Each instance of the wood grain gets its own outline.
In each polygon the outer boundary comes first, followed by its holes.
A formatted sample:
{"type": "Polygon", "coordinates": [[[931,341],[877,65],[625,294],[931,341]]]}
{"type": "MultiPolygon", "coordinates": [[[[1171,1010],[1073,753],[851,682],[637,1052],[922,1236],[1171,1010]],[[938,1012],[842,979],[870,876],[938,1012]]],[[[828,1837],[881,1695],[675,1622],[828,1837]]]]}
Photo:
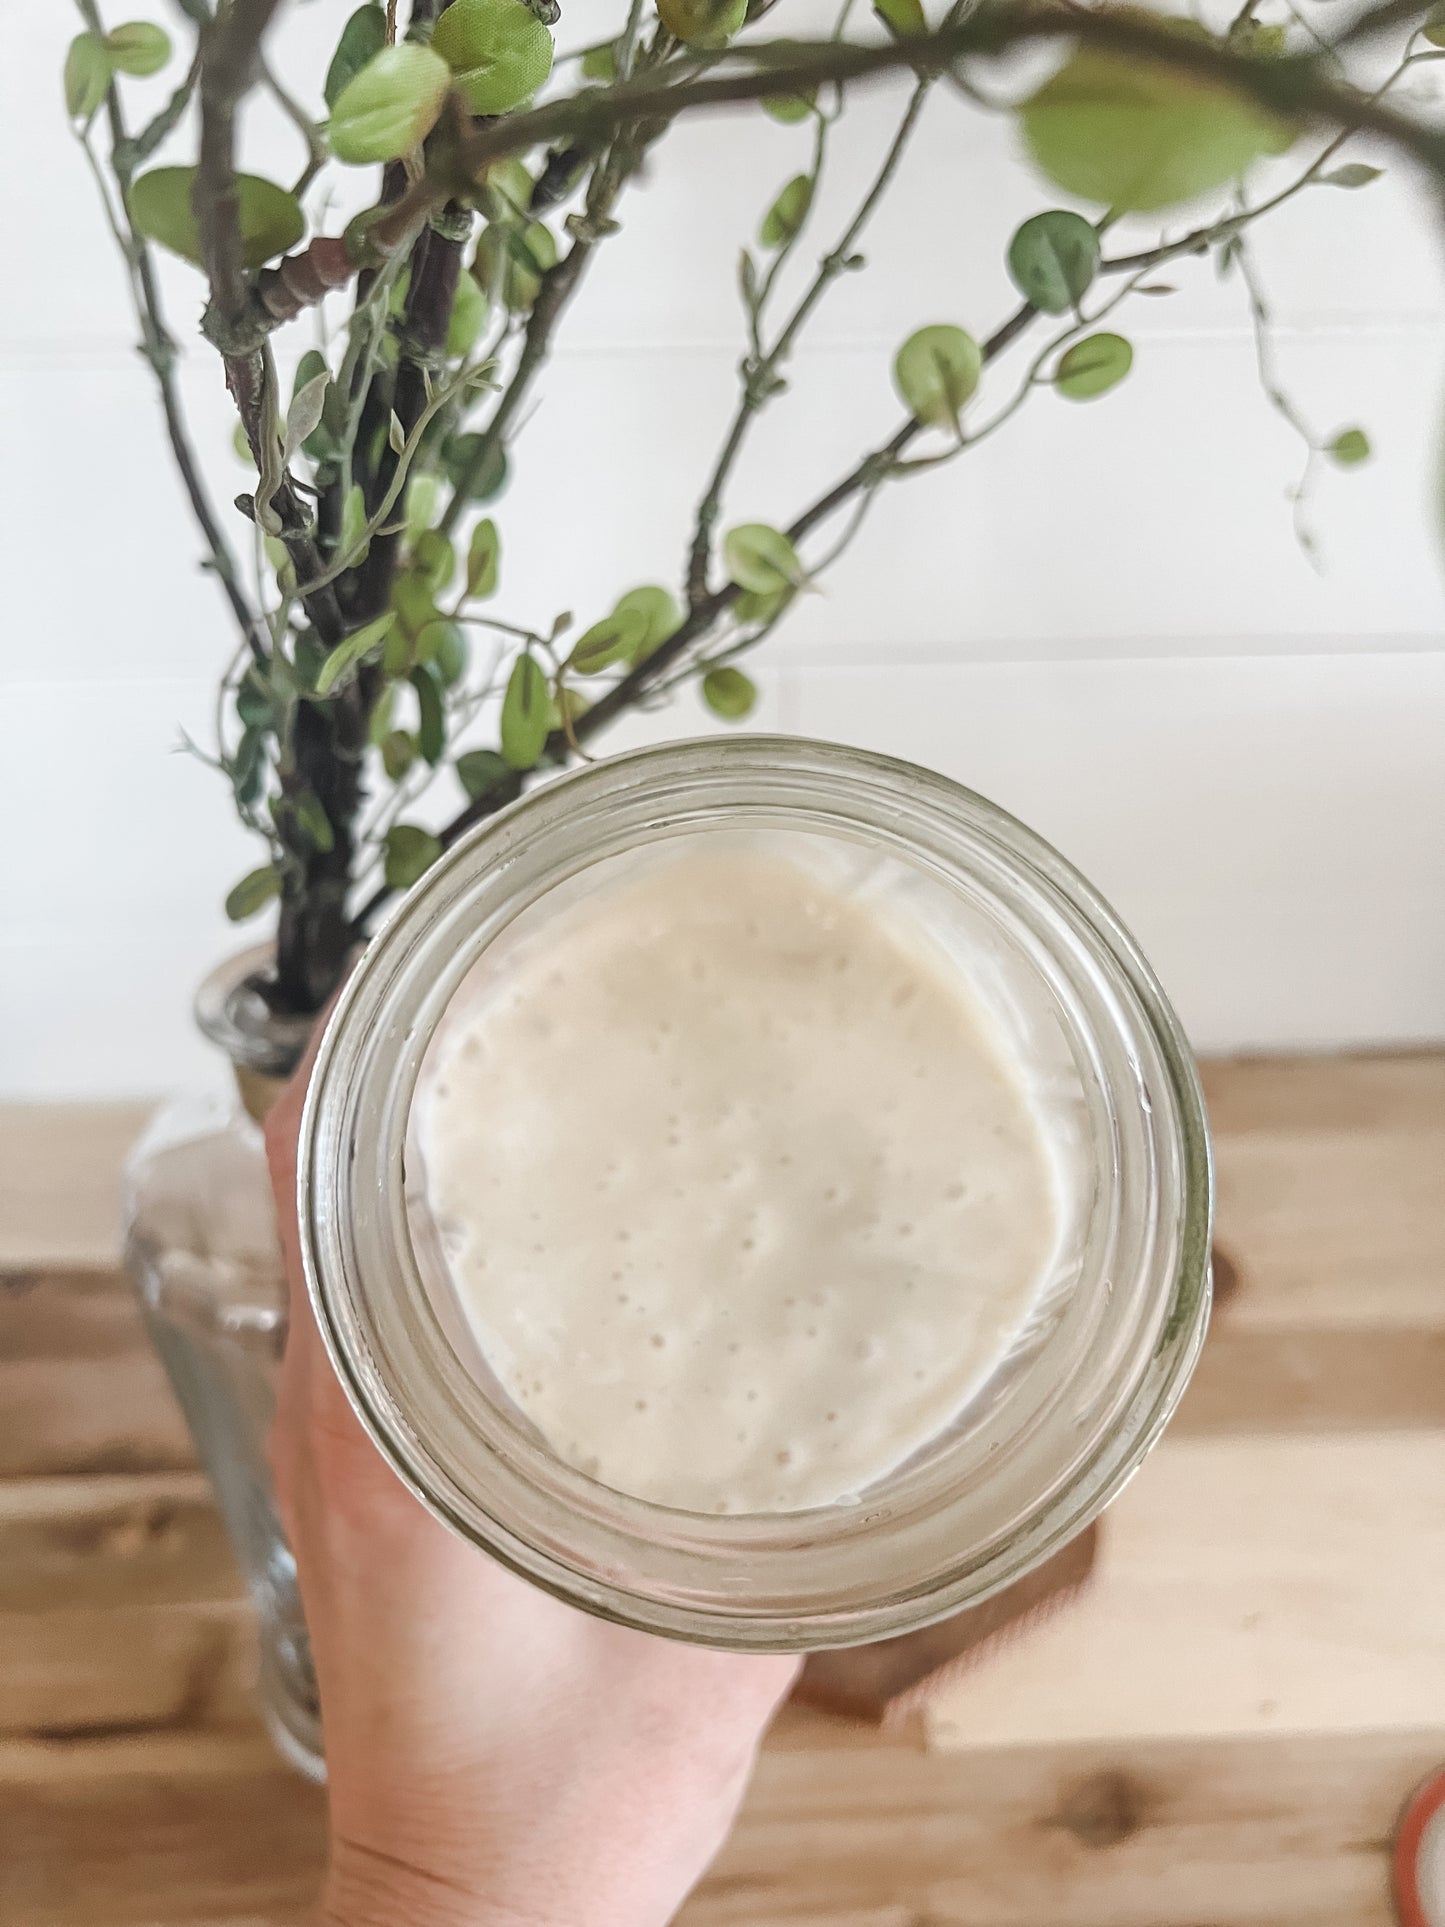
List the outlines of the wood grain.
{"type": "MultiPolygon", "coordinates": [[[[1099,1570],[1078,1601],[960,1675],[896,1733],[791,1710],[770,1738],[736,1834],[682,1918],[685,1927],[1376,1927],[1390,1921],[1386,1849],[1406,1794],[1445,1752],[1445,1056],[1415,1055],[1206,1065],[1220,1176],[1220,1235],[1241,1277],[1169,1437],[1106,1518],[1099,1570]]],[[[37,1927],[302,1927],[324,1854],[324,1801],[278,1761],[256,1724],[250,1698],[255,1637],[224,1536],[114,1254],[116,1169],[136,1111],[0,1112],[0,1924],[37,1927]]]]}
{"type": "Polygon", "coordinates": [[[1094,1578],[1073,1606],[947,1686],[929,1706],[930,1735],[939,1746],[1019,1745],[1069,1739],[1336,1732],[1445,1723],[1445,1433],[1305,1435],[1165,1439],[1107,1515],[1094,1578]]]}
{"type": "Polygon", "coordinates": [[[0,1109],[0,1267],[21,1271],[34,1266],[109,1267],[116,1263],[120,1217],[119,1174],[122,1162],[153,1106],[133,1104],[89,1105],[41,1105],[5,1104],[0,1109]]]}
{"type": "MultiPolygon", "coordinates": [[[[84,1474],[124,1471],[169,1471],[196,1463],[190,1437],[137,1313],[133,1290],[112,1263],[104,1269],[14,1269],[0,1273],[0,1480],[59,1473],[84,1474]]],[[[8,1140],[0,1135],[0,1165],[8,1140]]]]}
{"type": "MultiPolygon", "coordinates": [[[[1257,1741],[1253,1744],[1164,1742],[1040,1747],[943,1756],[824,1723],[785,1731],[765,1750],[738,1829],[681,1919],[685,1927],[1141,1927],[1208,1922],[1210,1927],[1384,1927],[1388,1920],[1387,1845],[1406,1794],[1445,1752],[1445,1729],[1257,1741]]],[[[324,1801],[277,1762],[259,1733],[243,1732],[58,1743],[0,1742],[0,1918],[10,1927],[209,1927],[300,1921],[315,1890],[324,1853],[324,1801]]]]}

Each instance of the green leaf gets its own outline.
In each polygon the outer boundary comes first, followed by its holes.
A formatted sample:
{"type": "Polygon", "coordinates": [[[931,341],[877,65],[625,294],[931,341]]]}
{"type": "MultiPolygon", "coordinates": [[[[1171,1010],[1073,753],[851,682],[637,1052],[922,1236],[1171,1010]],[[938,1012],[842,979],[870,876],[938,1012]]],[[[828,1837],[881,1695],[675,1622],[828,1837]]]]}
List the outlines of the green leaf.
{"type": "Polygon", "coordinates": [[[523,771],[533,768],[542,752],[548,734],[550,702],[546,679],[542,669],[530,653],[523,651],[514,663],[503,700],[500,729],[501,752],[504,760],[514,770],[523,771]]]}
{"type": "Polygon", "coordinates": [[[1076,308],[1095,277],[1100,259],[1100,239],[1094,225],[1075,212],[1052,209],[1028,219],[1018,228],[1010,243],[1007,260],[1010,277],[1018,291],[1041,313],[1060,314],[1076,308]]]}
{"type": "Polygon", "coordinates": [[[919,329],[904,342],[894,359],[894,382],[900,397],[921,425],[957,427],[960,411],[978,387],[983,363],[978,343],[964,330],[951,324],[936,324],[919,329]]]}
{"type": "Polygon", "coordinates": [[[785,124],[793,124],[808,119],[816,108],[817,88],[808,88],[805,93],[765,95],[761,99],[761,107],[774,119],[785,124]]]}
{"type": "Polygon", "coordinates": [[[314,850],[323,855],[334,849],[334,831],[323,805],[313,791],[307,790],[291,799],[291,806],[298,823],[314,850]]]}
{"type": "Polygon", "coordinates": [[[367,4],[358,8],[346,22],[327,72],[323,90],[327,109],[333,109],[348,84],[386,45],[385,13],[380,5],[367,4]]]}
{"type": "Polygon", "coordinates": [[[274,866],[268,865],[248,873],[231,889],[225,900],[225,914],[231,922],[239,922],[247,920],[280,894],[280,877],[274,866]]]}
{"type": "Polygon", "coordinates": [[[723,666],[709,670],[702,679],[702,693],[705,701],[715,714],[728,720],[739,720],[751,712],[757,700],[757,690],[749,677],[735,667],[723,666]]]}
{"type": "Polygon", "coordinates": [[[442,854],[442,845],[436,836],[417,826],[397,823],[388,831],[385,840],[384,876],[388,886],[394,889],[405,889],[413,885],[442,854]]]}
{"type": "Polygon", "coordinates": [[[248,727],[243,733],[230,762],[230,773],[234,794],[239,805],[246,809],[257,801],[261,793],[265,774],[264,744],[261,732],[248,727]]]}
{"type": "Polygon", "coordinates": [[[421,660],[431,663],[445,689],[455,686],[465,675],[469,659],[469,647],[465,634],[455,622],[443,619],[427,625],[418,639],[418,652],[421,660]]]}
{"type": "Polygon", "coordinates": [[[719,48],[746,23],[748,0],[656,0],[658,14],[667,30],[687,44],[707,48],[719,48]]]}
{"type": "Polygon", "coordinates": [[[373,746],[380,747],[385,737],[391,731],[395,708],[395,685],[389,683],[382,686],[373,703],[368,720],[368,740],[373,746]]]}
{"type": "Polygon", "coordinates": [[[1127,376],[1133,363],[1133,348],[1126,339],[1114,333],[1102,332],[1090,336],[1070,347],[1060,359],[1054,375],[1054,385],[1060,394],[1075,400],[1091,399],[1113,388],[1127,376]]]}
{"type": "Polygon", "coordinates": [[[723,556],[730,580],[742,589],[762,594],[771,594],[799,586],[804,580],[802,566],[789,537],[765,524],[739,525],[727,533],[723,544],[723,556]]]}
{"type": "Polygon", "coordinates": [[[744,247],[740,251],[738,269],[738,281],[740,294],[746,310],[750,313],[756,313],[761,292],[757,267],[748,249],[744,247]]]}
{"type": "Polygon", "coordinates": [[[171,58],[172,44],[169,36],[163,28],[148,22],[137,21],[121,24],[106,35],[104,44],[116,69],[131,75],[143,78],[157,73],[171,58]]]}
{"type": "Polygon", "coordinates": [[[589,48],[584,52],[581,62],[581,72],[586,79],[609,83],[616,78],[615,43],[609,41],[589,48]]]}
{"type": "Polygon", "coordinates": [[[620,616],[641,615],[645,624],[644,633],[632,659],[642,661],[677,631],[683,621],[682,612],[674,596],[665,588],[658,585],[642,585],[627,592],[619,599],[614,613],[620,616]]]}
{"type": "Polygon", "coordinates": [[[553,727],[562,728],[565,723],[575,728],[576,723],[592,706],[591,701],[578,690],[560,683],[551,704],[551,722],[553,727]]]}
{"type": "Polygon", "coordinates": [[[555,238],[545,225],[537,221],[520,230],[508,224],[490,224],[480,235],[471,269],[485,295],[498,294],[504,306],[511,312],[529,311],[539,293],[542,274],[556,264],[558,256],[555,238]]]}
{"type": "Polygon", "coordinates": [[[467,595],[472,598],[485,599],[495,593],[498,583],[500,552],[500,540],[496,525],[489,517],[478,523],[473,530],[469,544],[466,577],[467,595]]]}
{"type": "Polygon", "coordinates": [[[1332,440],[1326,451],[1337,464],[1343,467],[1353,467],[1368,460],[1372,452],[1370,441],[1365,431],[1356,426],[1343,431],[1332,440]]]}
{"type": "Polygon", "coordinates": [[[317,695],[326,695],[344,679],[349,679],[362,660],[383,644],[396,623],[396,611],[388,610],[335,646],[327,656],[316,677],[315,686],[317,695]]]}
{"type": "Polygon", "coordinates": [[[304,351],[298,361],[293,379],[292,390],[293,400],[306,385],[318,376],[328,373],[328,365],[324,355],[318,349],[312,348],[304,351]]]}
{"type": "Polygon", "coordinates": [[[467,752],[456,759],[455,768],[457,775],[468,798],[473,801],[511,782],[512,772],[504,759],[494,751],[484,749],[467,752]]]}
{"type": "Polygon", "coordinates": [[[550,74],[553,57],[553,36],[523,0],[456,0],[438,16],[432,37],[432,47],[452,69],[471,114],[494,115],[510,112],[537,91],[550,74]]]}
{"type": "Polygon", "coordinates": [[[927,22],[920,0],[873,0],[873,11],[898,39],[927,32],[927,22]]]}
{"type": "Polygon", "coordinates": [[[275,722],[271,692],[258,665],[252,662],[248,667],[237,688],[235,702],[237,715],[246,729],[260,732],[273,728],[275,722]]]}
{"type": "Polygon", "coordinates": [[[434,768],[440,760],[445,749],[445,717],[441,689],[431,669],[423,664],[419,664],[412,672],[410,680],[416,692],[419,706],[418,747],[423,759],[434,768]]]}
{"type": "Polygon", "coordinates": [[[406,492],[404,520],[404,533],[409,545],[414,546],[422,533],[430,526],[440,495],[439,478],[432,472],[418,473],[414,464],[409,471],[406,492]]]}
{"type": "MultiPolygon", "coordinates": [[[[348,490],[343,502],[340,536],[340,551],[348,557],[353,555],[362,537],[367,521],[363,491],[359,483],[353,483],[348,490]]],[[[357,560],[364,559],[364,552],[357,560]]]]}
{"type": "Polygon", "coordinates": [[[1424,38],[1432,45],[1445,48],[1445,0],[1440,4],[1435,5],[1427,15],[1421,29],[1424,38]]]}
{"type": "Polygon", "coordinates": [[[771,622],[792,600],[795,591],[791,586],[768,593],[746,591],[737,598],[733,605],[733,615],[740,624],[747,626],[771,622]]]}
{"type": "Polygon", "coordinates": [[[450,359],[463,360],[475,345],[484,326],[488,309],[487,300],[475,278],[468,273],[459,276],[452,307],[444,347],[444,354],[450,359]]]}
{"type": "Polygon", "coordinates": [[[391,782],[399,782],[407,773],[414,762],[417,751],[416,740],[409,731],[402,729],[392,729],[384,735],[379,745],[384,770],[391,782]]]}
{"type": "Polygon", "coordinates": [[[618,608],[584,632],[572,649],[567,666],[579,675],[595,675],[618,661],[632,660],[641,648],[647,633],[647,618],[644,611],[635,608],[625,612],[618,608]]]}
{"type": "Polygon", "coordinates": [[[781,190],[762,221],[759,231],[760,244],[768,248],[777,248],[794,238],[804,224],[812,201],[814,184],[810,176],[800,174],[788,182],[781,190]]]}
{"type": "Polygon", "coordinates": [[[1319,183],[1346,189],[1358,189],[1381,177],[1383,172],[1381,168],[1358,162],[1351,162],[1316,177],[1319,183]]]}
{"type": "Polygon", "coordinates": [[[412,569],[398,575],[392,584],[391,603],[399,621],[389,640],[386,666],[389,673],[398,674],[410,669],[416,659],[421,636],[430,625],[441,619],[435,601],[430,581],[420,570],[412,569]]]}
{"type": "MultiPolygon", "coordinates": [[[[320,462],[336,459],[339,452],[338,446],[327,424],[328,407],[334,410],[337,397],[322,387],[322,412],[317,424],[302,440],[300,445],[313,460],[320,462]]],[[[329,374],[327,361],[319,350],[307,349],[299,358],[293,382],[292,406],[307,385],[329,374]]]]}
{"type": "Polygon", "coordinates": [[[1218,83],[1134,56],[1081,47],[1018,110],[1026,143],[1041,172],[1065,191],[1118,212],[1155,210],[1193,199],[1234,180],[1260,155],[1285,152],[1296,134],[1290,125],[1218,83]]]}
{"type": "Polygon", "coordinates": [[[431,49],[412,43],[402,43],[381,49],[346,85],[335,102],[327,136],[333,154],[344,163],[361,164],[392,161],[412,151],[434,126],[451,81],[447,62],[431,49]]]}
{"type": "Polygon", "coordinates": [[[443,468],[454,487],[461,488],[465,486],[468,500],[479,503],[490,502],[504,490],[508,476],[508,466],[505,452],[499,443],[494,443],[486,460],[476,474],[472,475],[473,459],[484,440],[479,432],[470,431],[452,435],[444,445],[441,458],[443,468]]]}
{"type": "Polygon", "coordinates": [[[68,49],[63,72],[64,95],[67,113],[74,120],[89,121],[104,100],[111,81],[113,70],[112,62],[103,42],[96,34],[86,32],[74,37],[68,49]]]}
{"type": "Polygon", "coordinates": [[[488,170],[480,206],[487,220],[505,223],[525,222],[529,217],[531,198],[535,183],[524,162],[515,154],[493,164],[488,170]]]}
{"type": "Polygon", "coordinates": [[[317,681],[325,664],[329,651],[312,629],[306,629],[294,637],[293,650],[295,678],[301,688],[311,694],[315,694],[317,681]]]}
{"type": "MultiPolygon", "coordinates": [[[[195,265],[203,265],[200,244],[191,198],[196,170],[188,165],[153,170],[133,181],[129,194],[130,215],[138,231],[195,265]]],[[[260,177],[239,173],[235,178],[245,266],[253,269],[296,246],[305,232],[305,220],[296,198],[288,191],[260,177]]]]}
{"type": "Polygon", "coordinates": [[[321,421],[326,392],[330,379],[329,372],[324,368],[310,378],[294,395],[287,412],[283,442],[283,465],[288,464],[297,450],[317,429],[321,421]]]}
{"type": "Polygon", "coordinates": [[[449,539],[438,530],[430,528],[419,535],[412,547],[412,565],[425,579],[434,595],[442,593],[450,583],[455,569],[455,556],[453,546],[449,539]]]}

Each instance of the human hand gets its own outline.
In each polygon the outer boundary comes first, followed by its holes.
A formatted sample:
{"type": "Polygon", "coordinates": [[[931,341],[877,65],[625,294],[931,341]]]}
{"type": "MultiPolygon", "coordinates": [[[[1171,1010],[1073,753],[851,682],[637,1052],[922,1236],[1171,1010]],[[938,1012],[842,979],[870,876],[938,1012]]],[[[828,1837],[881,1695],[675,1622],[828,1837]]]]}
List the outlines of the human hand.
{"type": "Polygon", "coordinates": [[[394,1476],[362,1429],[327,1359],[303,1285],[295,1207],[297,1138],[309,1060],[271,1111],[265,1132],[292,1306],[272,1451],[280,1511],[296,1557],[322,1703],[331,1810],[331,1857],[321,1919],[341,1927],[658,1927],[670,1919],[725,1837],[742,1795],[761,1733],[797,1671],[795,1659],[711,1652],[604,1623],[558,1602],[492,1562],[437,1522],[394,1476]]]}

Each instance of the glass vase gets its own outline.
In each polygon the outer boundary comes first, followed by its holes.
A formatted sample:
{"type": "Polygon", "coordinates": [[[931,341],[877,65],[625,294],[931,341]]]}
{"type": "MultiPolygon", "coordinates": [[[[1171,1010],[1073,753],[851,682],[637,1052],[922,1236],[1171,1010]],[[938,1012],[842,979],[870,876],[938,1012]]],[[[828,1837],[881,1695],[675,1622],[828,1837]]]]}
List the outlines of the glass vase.
{"type": "Polygon", "coordinates": [[[305,1047],[308,1021],[276,1017],[253,986],[271,955],[264,945],[235,956],[204,981],[195,1003],[198,1026],[226,1053],[235,1075],[230,1098],[183,1098],[165,1105],[150,1122],[127,1161],[123,1190],[124,1256],[151,1340],[165,1367],[218,1500],[258,1620],[261,1711],[281,1753],[310,1779],[324,1779],[318,1700],[294,1562],[277,1513],[267,1447],[286,1323],[286,1290],[260,1120],[305,1047]]]}

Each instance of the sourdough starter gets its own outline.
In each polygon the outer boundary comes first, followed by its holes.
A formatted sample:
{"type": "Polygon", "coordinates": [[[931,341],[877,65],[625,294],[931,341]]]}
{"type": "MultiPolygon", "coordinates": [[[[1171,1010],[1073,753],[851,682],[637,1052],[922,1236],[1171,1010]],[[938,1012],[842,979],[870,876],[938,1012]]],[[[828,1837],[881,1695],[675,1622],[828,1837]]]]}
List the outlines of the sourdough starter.
{"type": "Polygon", "coordinates": [[[1016,1343],[1038,1302],[1058,1244],[1060,1204],[1046,1127],[1002,1036],[961,969],[895,909],[882,909],[765,847],[708,851],[696,840],[688,853],[662,858],[579,897],[531,934],[494,944],[460,989],[427,1053],[412,1114],[424,1202],[465,1320],[500,1385],[561,1458],[615,1490],[691,1512],[780,1512],[852,1500],[948,1428],[1016,1343]]]}

